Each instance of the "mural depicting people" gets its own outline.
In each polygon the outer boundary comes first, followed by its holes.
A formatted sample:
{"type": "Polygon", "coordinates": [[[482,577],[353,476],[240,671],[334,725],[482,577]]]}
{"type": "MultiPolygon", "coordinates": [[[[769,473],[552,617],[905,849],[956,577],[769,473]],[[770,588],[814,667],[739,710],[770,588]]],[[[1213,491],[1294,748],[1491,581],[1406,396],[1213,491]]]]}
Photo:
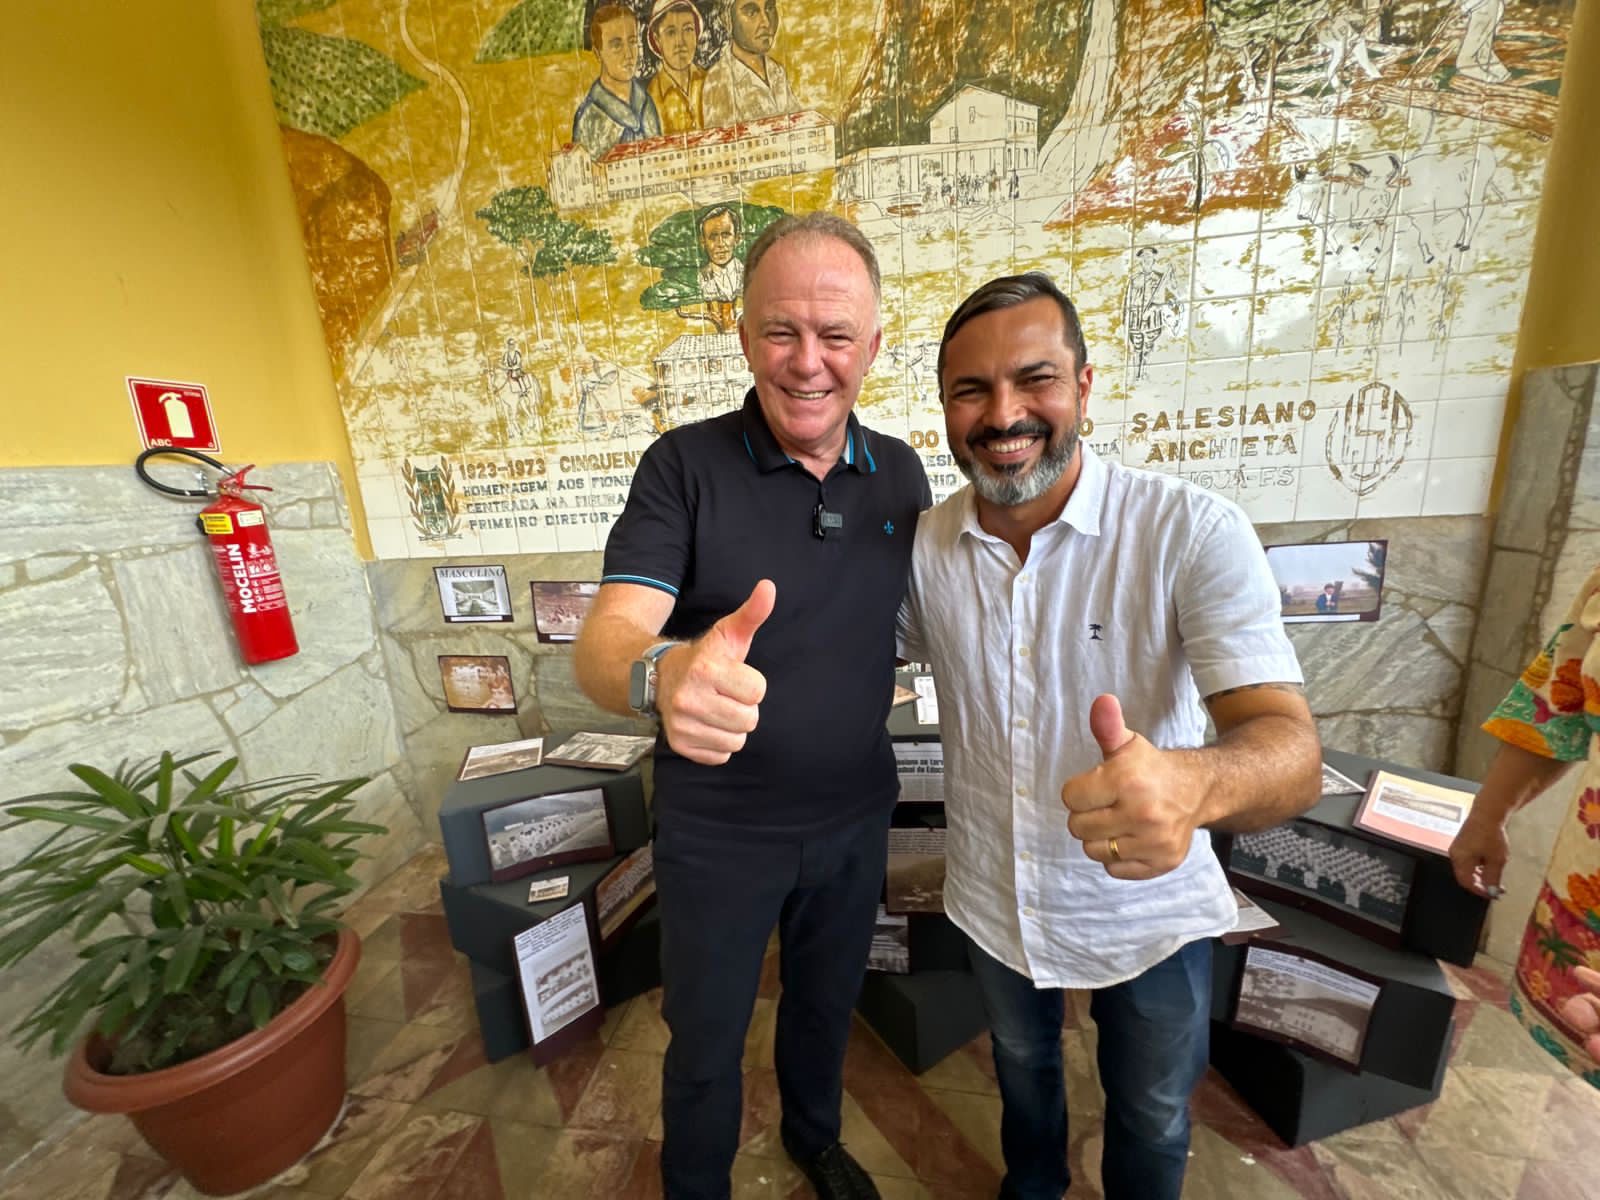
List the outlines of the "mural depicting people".
{"type": "Polygon", "coordinates": [[[731,39],[725,51],[707,71],[702,95],[705,124],[709,127],[726,126],[799,111],[801,107],[791,91],[782,65],[769,56],[778,28],[777,0],[726,0],[725,18],[731,39]]]}
{"type": "Polygon", "coordinates": [[[716,205],[705,212],[698,222],[700,245],[708,261],[698,272],[698,281],[701,295],[719,332],[729,332],[737,319],[737,307],[743,293],[744,277],[744,263],[735,254],[741,232],[737,210],[733,205],[716,205]]]}
{"type": "Polygon", "coordinates": [[[618,144],[658,136],[662,131],[659,115],[645,87],[635,77],[639,54],[638,22],[632,12],[618,3],[606,3],[597,8],[590,22],[590,42],[599,64],[599,75],[574,113],[572,140],[584,146],[592,158],[598,159],[618,144]]]}
{"type": "Polygon", "coordinates": [[[650,48],[660,59],[660,64],[647,89],[659,117],[662,133],[669,134],[688,132],[702,127],[702,91],[707,71],[693,62],[702,29],[700,13],[690,0],[654,0],[647,24],[647,38],[650,48]]]}
{"type": "Polygon", "coordinates": [[[1493,44],[1505,7],[1504,0],[1457,0],[1466,20],[1455,58],[1457,73],[1466,78],[1488,83],[1505,82],[1510,76],[1510,71],[1494,52],[1493,44]]]}
{"type": "Polygon", "coordinates": [[[1146,361],[1168,328],[1169,320],[1175,323],[1181,311],[1181,297],[1175,285],[1173,267],[1160,263],[1157,248],[1146,245],[1137,251],[1134,271],[1130,276],[1125,296],[1124,315],[1127,334],[1136,365],[1135,378],[1144,378],[1146,361]]]}

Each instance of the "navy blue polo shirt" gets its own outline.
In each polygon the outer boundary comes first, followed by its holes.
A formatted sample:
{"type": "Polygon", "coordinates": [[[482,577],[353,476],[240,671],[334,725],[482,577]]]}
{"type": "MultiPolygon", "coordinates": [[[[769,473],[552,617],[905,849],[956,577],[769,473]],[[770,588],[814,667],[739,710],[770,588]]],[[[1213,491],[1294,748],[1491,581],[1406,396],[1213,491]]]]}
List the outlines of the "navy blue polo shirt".
{"type": "Polygon", "coordinates": [[[674,595],[676,604],[662,631],[665,637],[692,639],[742,604],[762,577],[776,583],[775,611],[757,633],[747,661],[768,680],[758,727],[726,765],[704,766],[675,755],[659,737],[654,774],[657,810],[688,822],[790,833],[815,833],[892,805],[898,791],[887,725],[895,657],[895,615],[906,590],[917,515],[932,502],[922,462],[906,443],[865,428],[850,414],[844,455],[821,482],[779,448],[752,388],[740,410],[668,431],[639,460],[626,506],[608,537],[602,580],[653,586],[674,595]],[[817,506],[843,519],[817,536],[817,506]]]}

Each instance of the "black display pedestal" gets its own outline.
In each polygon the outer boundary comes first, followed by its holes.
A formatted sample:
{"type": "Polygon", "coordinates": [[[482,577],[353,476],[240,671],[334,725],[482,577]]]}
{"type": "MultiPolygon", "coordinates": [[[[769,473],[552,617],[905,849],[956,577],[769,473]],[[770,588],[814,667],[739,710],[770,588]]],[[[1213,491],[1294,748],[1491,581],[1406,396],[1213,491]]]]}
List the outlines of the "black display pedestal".
{"type": "MultiPolygon", "coordinates": [[[[593,887],[628,853],[649,842],[650,828],[639,764],[620,772],[544,766],[452,784],[441,805],[439,818],[450,874],[438,884],[453,947],[469,959],[477,1014],[486,1058],[492,1062],[529,1047],[530,1037],[516,971],[514,939],[525,930],[580,902],[588,908],[592,927],[594,919],[593,887]],[[615,855],[604,860],[563,864],[503,882],[492,882],[482,812],[526,797],[598,787],[604,790],[615,855]],[[563,899],[529,904],[528,887],[538,879],[568,876],[570,889],[563,899]]],[[[658,914],[653,907],[597,953],[600,998],[607,1008],[660,985],[658,914]]],[[[559,745],[566,733],[546,737],[546,747],[559,745]]]]}
{"type": "MultiPolygon", "coordinates": [[[[1327,796],[1290,827],[1307,821],[1406,856],[1415,863],[1399,928],[1383,931],[1331,909],[1314,896],[1255,896],[1284,928],[1267,939],[1316,953],[1336,967],[1347,966],[1383,984],[1370,1016],[1359,1071],[1353,1071],[1298,1049],[1235,1027],[1231,1024],[1246,944],[1215,944],[1210,1063],[1285,1142],[1294,1147],[1437,1099],[1452,1039],[1455,1000],[1436,958],[1470,965],[1487,911],[1487,902],[1456,886],[1446,858],[1353,828],[1360,795],[1327,796]]],[[[1477,784],[1356,755],[1325,749],[1324,760],[1363,787],[1375,769],[1475,792],[1477,784]]],[[[1225,866],[1230,861],[1232,839],[1218,835],[1215,846],[1225,866]]],[[[1248,880],[1235,876],[1235,882],[1246,892],[1254,890],[1248,880]]]]}
{"type": "MultiPolygon", "coordinates": [[[[908,923],[910,974],[868,971],[855,1009],[907,1068],[918,1075],[989,1028],[975,978],[970,972],[964,936],[943,913],[910,913],[908,923]]],[[[918,723],[915,704],[908,703],[892,708],[888,723],[892,740],[899,742],[939,742],[938,726],[918,723]]],[[[943,804],[918,802],[897,804],[891,823],[901,828],[941,828],[944,824],[943,804]]],[[[910,672],[899,672],[896,682],[909,689],[912,685],[910,672]]]]}

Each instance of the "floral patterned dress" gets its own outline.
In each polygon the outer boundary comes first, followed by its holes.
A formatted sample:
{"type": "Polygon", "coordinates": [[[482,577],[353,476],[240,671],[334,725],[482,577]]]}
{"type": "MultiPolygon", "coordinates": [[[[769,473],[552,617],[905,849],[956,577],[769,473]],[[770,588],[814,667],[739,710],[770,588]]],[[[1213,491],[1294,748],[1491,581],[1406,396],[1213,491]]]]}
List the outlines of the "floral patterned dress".
{"type": "Polygon", "coordinates": [[[1581,990],[1571,968],[1581,965],[1600,970],[1600,735],[1600,568],[1586,579],[1564,622],[1482,727],[1493,736],[1532,752],[1561,761],[1584,762],[1576,803],[1560,831],[1520,949],[1512,993],[1511,1008],[1540,1045],[1595,1087],[1600,1088],[1600,1065],[1584,1048],[1582,1035],[1560,1016],[1563,1003],[1581,990]]]}

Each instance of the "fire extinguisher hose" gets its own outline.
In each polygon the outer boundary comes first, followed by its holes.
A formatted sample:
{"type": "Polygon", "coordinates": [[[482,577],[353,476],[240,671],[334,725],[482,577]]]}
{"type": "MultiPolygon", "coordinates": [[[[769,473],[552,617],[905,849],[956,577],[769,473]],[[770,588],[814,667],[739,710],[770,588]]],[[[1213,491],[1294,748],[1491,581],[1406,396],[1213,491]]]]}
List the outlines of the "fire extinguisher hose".
{"type": "Polygon", "coordinates": [[[202,489],[192,489],[178,488],[159,482],[148,472],[147,461],[152,457],[164,455],[182,456],[198,461],[225,475],[233,474],[225,464],[206,454],[189,448],[157,446],[144,450],[135,460],[134,469],[140,480],[150,487],[165,494],[183,498],[209,498],[217,493],[202,489]]]}

